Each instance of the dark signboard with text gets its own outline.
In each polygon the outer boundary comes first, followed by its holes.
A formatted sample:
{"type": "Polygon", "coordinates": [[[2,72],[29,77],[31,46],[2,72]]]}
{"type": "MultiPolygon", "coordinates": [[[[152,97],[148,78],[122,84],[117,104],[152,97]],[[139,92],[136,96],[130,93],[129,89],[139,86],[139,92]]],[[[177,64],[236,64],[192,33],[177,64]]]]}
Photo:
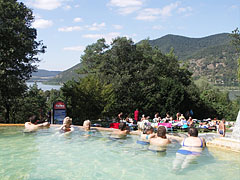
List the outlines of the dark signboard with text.
{"type": "Polygon", "coordinates": [[[56,124],[62,124],[64,119],[66,116],[66,107],[65,103],[61,101],[58,101],[54,103],[53,106],[53,123],[56,124]]]}

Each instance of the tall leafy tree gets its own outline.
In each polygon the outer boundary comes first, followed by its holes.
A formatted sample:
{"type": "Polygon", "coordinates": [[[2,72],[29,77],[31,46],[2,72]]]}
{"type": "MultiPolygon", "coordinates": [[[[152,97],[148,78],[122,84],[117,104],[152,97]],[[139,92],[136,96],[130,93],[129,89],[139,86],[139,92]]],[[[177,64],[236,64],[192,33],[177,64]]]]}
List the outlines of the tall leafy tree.
{"type": "Polygon", "coordinates": [[[28,8],[22,3],[15,0],[0,0],[0,95],[3,106],[5,110],[5,118],[6,122],[9,122],[11,108],[13,105],[15,99],[23,94],[26,90],[25,81],[29,79],[32,72],[36,70],[36,65],[33,64],[40,60],[35,56],[39,53],[43,53],[45,48],[45,47],[41,41],[36,41],[37,35],[36,29],[32,28],[31,25],[34,20],[32,11],[28,8]]]}
{"type": "Polygon", "coordinates": [[[136,44],[130,39],[124,37],[120,37],[113,40],[113,42],[109,46],[105,44],[105,41],[99,40],[92,45],[88,46],[82,58],[83,67],[87,68],[85,72],[89,72],[93,73],[99,77],[101,81],[112,85],[115,96],[116,103],[111,104],[114,106],[115,112],[116,113],[123,111],[128,113],[133,112],[135,108],[141,108],[142,111],[149,114],[158,111],[165,115],[168,111],[173,112],[179,109],[184,99],[184,87],[191,84],[191,73],[184,68],[181,68],[172,50],[168,55],[162,54],[160,50],[150,46],[147,40],[145,40],[138,44],[136,44]]]}
{"type": "MultiPolygon", "coordinates": [[[[238,52],[240,53],[240,32],[238,28],[237,28],[232,32],[231,36],[233,37],[233,41],[232,42],[235,46],[238,52]]],[[[238,77],[240,83],[240,56],[238,59],[238,77]]]]}

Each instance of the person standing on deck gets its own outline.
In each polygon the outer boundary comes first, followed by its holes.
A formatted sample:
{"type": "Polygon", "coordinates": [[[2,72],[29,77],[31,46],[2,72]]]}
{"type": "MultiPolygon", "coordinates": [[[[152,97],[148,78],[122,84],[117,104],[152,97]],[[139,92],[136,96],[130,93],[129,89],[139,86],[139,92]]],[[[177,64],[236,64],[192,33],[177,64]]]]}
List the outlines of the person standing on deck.
{"type": "Polygon", "coordinates": [[[225,130],[226,132],[225,123],[225,119],[222,119],[222,120],[219,125],[218,132],[222,137],[225,137],[225,130]]]}
{"type": "Polygon", "coordinates": [[[134,124],[137,124],[139,116],[139,112],[137,108],[134,113],[134,124]]]}

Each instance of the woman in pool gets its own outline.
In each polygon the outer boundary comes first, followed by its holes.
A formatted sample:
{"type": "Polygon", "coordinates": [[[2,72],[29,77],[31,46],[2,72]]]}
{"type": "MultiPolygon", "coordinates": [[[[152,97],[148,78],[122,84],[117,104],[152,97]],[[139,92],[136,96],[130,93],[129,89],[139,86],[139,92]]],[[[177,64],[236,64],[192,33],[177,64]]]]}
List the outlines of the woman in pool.
{"type": "Polygon", "coordinates": [[[140,141],[137,141],[138,144],[144,144],[142,145],[149,144],[151,138],[155,137],[154,130],[152,126],[148,126],[144,128],[143,132],[142,132],[140,137],[140,141]]]}
{"type": "Polygon", "coordinates": [[[61,130],[65,132],[72,132],[73,131],[73,127],[71,126],[72,124],[72,119],[69,117],[65,117],[64,122],[63,120],[63,125],[58,129],[61,130]]]}
{"type": "Polygon", "coordinates": [[[83,124],[83,127],[85,131],[90,131],[91,125],[91,121],[89,120],[85,120],[83,124]]]}
{"type": "Polygon", "coordinates": [[[185,138],[182,142],[182,147],[178,150],[176,154],[176,158],[173,163],[173,169],[176,170],[181,170],[187,167],[188,167],[188,165],[198,157],[200,156],[202,151],[206,144],[204,138],[202,138],[198,137],[198,131],[196,128],[192,127],[188,129],[188,136],[190,137],[185,138]]]}
{"type": "Polygon", "coordinates": [[[150,139],[150,143],[149,150],[156,151],[166,151],[166,149],[167,145],[171,143],[171,142],[166,136],[166,128],[163,126],[159,126],[157,130],[157,137],[155,138],[150,139]]]}
{"type": "Polygon", "coordinates": [[[119,139],[120,138],[124,138],[128,135],[126,134],[129,134],[129,130],[128,127],[125,122],[121,122],[119,125],[119,129],[112,132],[114,133],[111,134],[111,138],[119,139]]]}

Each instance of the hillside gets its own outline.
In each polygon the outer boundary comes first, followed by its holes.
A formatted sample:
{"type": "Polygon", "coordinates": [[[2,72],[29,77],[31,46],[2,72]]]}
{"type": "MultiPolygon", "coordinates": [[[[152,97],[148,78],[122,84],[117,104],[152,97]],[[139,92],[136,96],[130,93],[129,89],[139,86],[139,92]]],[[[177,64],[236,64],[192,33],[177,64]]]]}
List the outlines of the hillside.
{"type": "Polygon", "coordinates": [[[67,80],[77,79],[77,78],[82,76],[83,75],[79,75],[77,72],[77,70],[81,68],[81,64],[80,63],[60,73],[53,78],[46,82],[49,84],[64,84],[62,83],[69,81],[67,80]]]}
{"type": "Polygon", "coordinates": [[[60,73],[62,72],[60,71],[50,71],[42,69],[38,69],[37,72],[33,72],[32,75],[32,76],[28,82],[39,81],[44,82],[42,81],[46,81],[54,77],[60,73]]]}
{"type": "MultiPolygon", "coordinates": [[[[238,84],[237,79],[237,54],[234,47],[231,44],[231,38],[228,33],[223,33],[200,38],[191,38],[182,36],[174,35],[167,35],[157,39],[153,40],[149,40],[150,45],[154,47],[158,47],[163,53],[168,53],[174,47],[174,52],[178,59],[187,64],[190,70],[193,74],[193,79],[195,80],[201,77],[205,77],[212,83],[216,85],[231,86],[235,86],[238,84]]],[[[75,70],[80,68],[82,64],[79,64],[59,74],[54,78],[47,82],[52,83],[62,83],[73,78],[79,77],[75,70]]]]}
{"type": "Polygon", "coordinates": [[[237,85],[237,54],[235,48],[231,44],[231,37],[226,33],[221,33],[223,34],[218,34],[201,38],[190,38],[182,36],[171,35],[167,35],[161,38],[153,40],[149,40],[149,42],[152,46],[157,47],[164,53],[169,52],[174,47],[174,52],[178,59],[183,61],[188,64],[190,70],[193,74],[193,79],[198,79],[203,76],[207,78],[210,82],[216,85],[221,85],[232,86],[237,85]]]}

